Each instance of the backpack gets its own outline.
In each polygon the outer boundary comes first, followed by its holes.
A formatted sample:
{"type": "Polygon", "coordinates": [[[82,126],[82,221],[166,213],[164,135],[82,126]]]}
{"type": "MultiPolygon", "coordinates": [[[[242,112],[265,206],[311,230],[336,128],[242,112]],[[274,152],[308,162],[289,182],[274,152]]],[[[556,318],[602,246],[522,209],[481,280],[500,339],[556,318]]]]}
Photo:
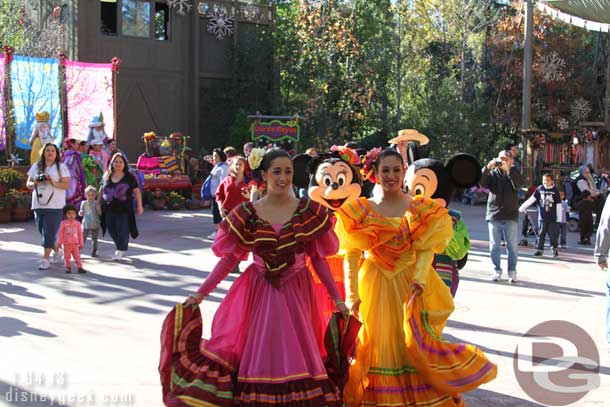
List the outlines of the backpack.
{"type": "MultiPolygon", "coordinates": [[[[203,183],[202,187],[200,192],[202,200],[212,200],[216,197],[211,193],[211,184],[212,174],[210,173],[203,183]]],[[[217,165],[223,167],[229,165],[225,162],[222,162],[217,165]]]]}
{"type": "Polygon", "coordinates": [[[202,200],[206,200],[208,201],[213,199],[211,192],[211,183],[212,175],[210,174],[204,181],[202,185],[200,193],[202,200]]]}

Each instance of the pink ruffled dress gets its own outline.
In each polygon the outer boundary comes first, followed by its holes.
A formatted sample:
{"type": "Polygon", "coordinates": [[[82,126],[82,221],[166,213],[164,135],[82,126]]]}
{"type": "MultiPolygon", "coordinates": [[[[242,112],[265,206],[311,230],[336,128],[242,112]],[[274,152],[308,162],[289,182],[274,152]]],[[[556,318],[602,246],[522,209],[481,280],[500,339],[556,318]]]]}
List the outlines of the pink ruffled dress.
{"type": "Polygon", "coordinates": [[[334,254],[338,248],[338,240],[331,226],[330,213],[320,205],[303,198],[289,223],[282,225],[271,225],[258,217],[251,203],[245,203],[234,210],[223,223],[212,249],[216,255],[222,258],[197,292],[208,295],[231,270],[252,251],[255,260],[233,284],[214,316],[210,339],[204,341],[198,346],[201,336],[201,321],[198,307],[176,307],[165,320],[163,338],[171,336],[172,340],[166,343],[165,364],[163,352],[160,368],[164,387],[164,400],[167,406],[228,405],[341,406],[340,389],[329,380],[323,361],[325,354],[323,338],[325,328],[321,311],[316,300],[312,276],[305,264],[305,257],[309,256],[319,277],[333,298],[340,298],[339,292],[324,257],[334,254]],[[170,380],[164,380],[164,367],[171,367],[170,380]]]}

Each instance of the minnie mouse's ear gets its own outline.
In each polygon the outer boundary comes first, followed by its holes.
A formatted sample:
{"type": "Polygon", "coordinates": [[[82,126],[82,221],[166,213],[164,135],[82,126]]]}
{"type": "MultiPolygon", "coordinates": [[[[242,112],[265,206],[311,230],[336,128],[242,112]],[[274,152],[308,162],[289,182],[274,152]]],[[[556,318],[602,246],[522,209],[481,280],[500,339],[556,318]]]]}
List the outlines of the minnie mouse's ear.
{"type": "Polygon", "coordinates": [[[307,154],[298,154],[292,158],[294,171],[293,174],[293,184],[298,188],[306,188],[309,184],[310,179],[310,175],[308,172],[308,166],[313,157],[307,154]]]}
{"type": "Polygon", "coordinates": [[[419,159],[420,159],[420,156],[419,149],[416,143],[412,141],[409,141],[407,145],[407,163],[409,166],[419,159]]]}
{"type": "Polygon", "coordinates": [[[468,188],[476,185],[481,177],[481,165],[475,157],[471,155],[463,153],[458,153],[446,161],[445,167],[455,186],[459,188],[468,188]]]}

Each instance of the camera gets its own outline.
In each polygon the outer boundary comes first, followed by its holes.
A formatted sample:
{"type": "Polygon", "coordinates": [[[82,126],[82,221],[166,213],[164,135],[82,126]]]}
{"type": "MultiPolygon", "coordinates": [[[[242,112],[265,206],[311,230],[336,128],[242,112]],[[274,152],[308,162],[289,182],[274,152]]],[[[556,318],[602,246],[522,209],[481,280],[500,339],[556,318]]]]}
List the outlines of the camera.
{"type": "Polygon", "coordinates": [[[35,179],[38,182],[43,182],[48,180],[48,176],[46,174],[42,173],[40,174],[38,174],[35,179]]]}
{"type": "Polygon", "coordinates": [[[494,165],[497,167],[502,167],[503,161],[501,159],[497,159],[494,161],[494,165]]]}

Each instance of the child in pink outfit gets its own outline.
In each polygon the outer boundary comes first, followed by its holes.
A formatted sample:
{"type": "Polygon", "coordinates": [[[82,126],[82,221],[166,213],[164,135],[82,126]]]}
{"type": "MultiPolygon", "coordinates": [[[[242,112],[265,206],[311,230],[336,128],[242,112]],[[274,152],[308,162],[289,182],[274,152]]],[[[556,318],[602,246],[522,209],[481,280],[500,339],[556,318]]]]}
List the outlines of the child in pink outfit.
{"type": "Polygon", "coordinates": [[[58,234],[58,245],[64,249],[64,259],[66,267],[66,273],[71,273],[71,257],[74,258],[79,273],[85,273],[80,257],[80,251],[84,245],[83,236],[80,222],[76,220],[77,211],[75,206],[70,204],[66,204],[63,209],[64,220],[61,222],[58,234]]]}

